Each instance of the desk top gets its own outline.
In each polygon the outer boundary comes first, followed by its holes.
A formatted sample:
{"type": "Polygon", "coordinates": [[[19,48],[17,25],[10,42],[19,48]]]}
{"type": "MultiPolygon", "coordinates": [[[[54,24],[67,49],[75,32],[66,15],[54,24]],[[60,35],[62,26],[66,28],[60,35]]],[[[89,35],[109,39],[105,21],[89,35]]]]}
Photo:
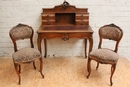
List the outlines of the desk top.
{"type": "Polygon", "coordinates": [[[79,26],[75,25],[71,26],[73,25],[68,26],[70,25],[48,25],[50,26],[46,25],[41,25],[37,32],[38,33],[82,33],[80,32],[84,33],[83,32],[89,33],[93,33],[93,31],[89,25],[82,25],[80,26],[78,25],[79,26]]]}

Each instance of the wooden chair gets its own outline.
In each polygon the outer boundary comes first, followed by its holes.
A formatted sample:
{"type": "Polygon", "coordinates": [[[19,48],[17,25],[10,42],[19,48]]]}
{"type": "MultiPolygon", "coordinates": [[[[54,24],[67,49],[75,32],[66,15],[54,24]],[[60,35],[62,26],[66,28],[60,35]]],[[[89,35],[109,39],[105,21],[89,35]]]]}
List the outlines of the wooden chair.
{"type": "Polygon", "coordinates": [[[110,81],[111,87],[113,83],[112,82],[112,77],[116,68],[116,66],[119,56],[117,53],[118,49],[119,43],[123,35],[123,33],[122,29],[114,24],[108,24],[110,25],[105,25],[100,28],[99,31],[99,36],[100,40],[99,42],[98,49],[93,50],[89,53],[87,66],[88,72],[87,78],[89,78],[91,71],[91,60],[93,60],[97,61],[97,65],[96,70],[98,69],[99,65],[99,63],[104,64],[111,64],[111,72],[110,81]],[[102,40],[105,39],[116,41],[114,50],[111,49],[113,48],[110,49],[108,44],[108,48],[103,48],[101,47],[102,43],[102,40]]]}
{"type": "Polygon", "coordinates": [[[33,31],[32,27],[29,26],[24,24],[18,24],[18,25],[12,28],[9,33],[10,37],[11,38],[14,45],[14,51],[15,51],[12,55],[14,66],[16,72],[19,78],[19,80],[18,84],[20,85],[21,81],[20,73],[21,69],[20,64],[29,63],[33,62],[33,66],[35,70],[36,69],[35,62],[36,59],[39,59],[40,61],[40,72],[43,78],[44,78],[44,75],[42,73],[42,56],[40,52],[36,49],[34,49],[33,38],[34,31],[33,31]],[[20,40],[24,40],[22,39],[29,39],[30,41],[31,46],[30,48],[26,47],[27,48],[22,48],[18,50],[17,44],[18,42],[16,41],[20,40]]]}

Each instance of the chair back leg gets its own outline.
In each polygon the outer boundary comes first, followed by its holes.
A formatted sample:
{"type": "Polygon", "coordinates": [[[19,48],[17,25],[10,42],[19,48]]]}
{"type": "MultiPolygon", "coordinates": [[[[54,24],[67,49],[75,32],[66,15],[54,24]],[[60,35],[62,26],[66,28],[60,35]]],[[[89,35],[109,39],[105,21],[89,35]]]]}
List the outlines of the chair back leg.
{"type": "Polygon", "coordinates": [[[99,66],[99,62],[97,62],[96,70],[97,70],[99,66]]]}
{"type": "Polygon", "coordinates": [[[33,61],[33,66],[36,71],[35,61],[33,61]]]}

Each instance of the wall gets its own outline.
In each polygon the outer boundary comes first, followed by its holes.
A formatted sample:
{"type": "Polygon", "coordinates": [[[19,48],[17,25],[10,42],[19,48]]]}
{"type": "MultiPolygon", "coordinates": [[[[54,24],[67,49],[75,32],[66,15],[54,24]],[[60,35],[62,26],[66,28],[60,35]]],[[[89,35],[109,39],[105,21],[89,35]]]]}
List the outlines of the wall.
{"type": "MultiPolygon", "coordinates": [[[[42,10],[42,8],[47,8],[62,4],[64,0],[0,0],[0,56],[3,57],[10,57],[13,52],[13,46],[12,42],[9,37],[9,31],[11,28],[19,23],[22,23],[27,24],[33,27],[35,32],[34,39],[35,44],[35,48],[37,48],[37,34],[36,32],[41,24],[41,17],[40,17],[42,10]]],[[[113,23],[119,26],[123,29],[124,33],[123,39],[122,40],[119,46],[119,51],[120,56],[130,59],[130,29],[130,0],[66,0],[72,5],[76,5],[76,7],[87,8],[90,14],[90,25],[94,31],[93,37],[94,39],[94,44],[93,49],[97,47],[99,39],[98,38],[98,32],[99,27],[104,26],[102,25],[113,23]]],[[[77,39],[75,38],[68,41],[63,41],[59,38],[55,38],[57,39],[50,39],[47,41],[48,45],[48,56],[84,56],[84,40],[82,39],[77,39]]],[[[20,47],[24,47],[22,46],[28,45],[27,41],[23,41],[25,42],[19,42],[20,44],[19,48],[20,47]]],[[[105,45],[103,46],[108,46],[112,47],[112,43],[107,42],[105,42],[105,45]],[[106,43],[110,44],[108,45],[106,45],[106,43]]],[[[44,45],[43,43],[41,44],[44,45]]],[[[44,48],[43,46],[41,47],[44,48]]],[[[44,49],[43,52],[44,54],[44,49]]]]}

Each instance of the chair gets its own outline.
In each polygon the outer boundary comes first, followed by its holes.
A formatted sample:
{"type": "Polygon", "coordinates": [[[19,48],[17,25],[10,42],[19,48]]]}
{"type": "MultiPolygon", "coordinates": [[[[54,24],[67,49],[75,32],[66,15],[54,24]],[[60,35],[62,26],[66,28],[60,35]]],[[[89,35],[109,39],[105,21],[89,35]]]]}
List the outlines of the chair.
{"type": "Polygon", "coordinates": [[[21,79],[20,75],[21,67],[20,65],[25,63],[29,63],[33,62],[33,66],[35,70],[36,69],[35,62],[36,59],[39,59],[40,63],[40,72],[42,76],[43,79],[44,77],[44,75],[42,73],[42,56],[40,52],[38,50],[34,49],[33,38],[34,31],[33,31],[32,27],[29,26],[24,24],[18,24],[18,25],[13,27],[9,32],[10,37],[14,45],[14,51],[15,51],[12,55],[14,66],[16,72],[19,78],[19,80],[18,84],[20,85],[21,83],[21,79]],[[31,46],[30,48],[26,47],[27,48],[22,48],[18,50],[17,44],[18,42],[16,41],[20,40],[24,40],[22,39],[29,39],[30,41],[31,46]]]}
{"type": "Polygon", "coordinates": [[[89,53],[87,66],[88,72],[87,78],[89,78],[91,71],[91,60],[95,60],[97,63],[96,71],[98,69],[99,65],[99,63],[104,64],[111,64],[111,70],[110,83],[111,87],[113,83],[112,81],[112,77],[116,68],[116,66],[119,56],[117,53],[118,49],[119,43],[123,35],[123,33],[122,29],[114,24],[108,24],[110,25],[105,25],[100,28],[99,31],[99,36],[100,40],[99,42],[98,49],[93,50],[89,53]],[[115,45],[114,49],[113,51],[111,47],[110,49],[108,45],[108,48],[103,48],[101,47],[103,39],[110,40],[112,40],[116,42],[115,45]]]}

